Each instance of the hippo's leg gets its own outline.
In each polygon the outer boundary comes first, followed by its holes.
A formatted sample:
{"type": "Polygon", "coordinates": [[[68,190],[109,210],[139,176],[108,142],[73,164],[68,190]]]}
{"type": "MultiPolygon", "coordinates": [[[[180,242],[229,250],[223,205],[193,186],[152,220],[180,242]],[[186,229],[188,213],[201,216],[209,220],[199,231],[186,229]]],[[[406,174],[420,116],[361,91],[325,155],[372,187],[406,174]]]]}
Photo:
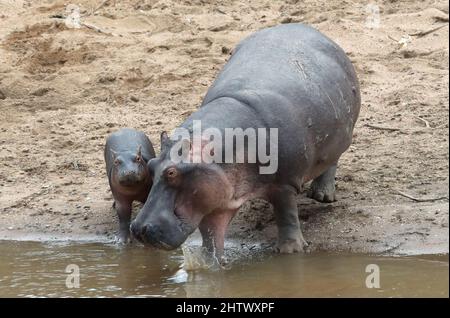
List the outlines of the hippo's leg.
{"type": "Polygon", "coordinates": [[[287,188],[280,189],[271,195],[270,200],[273,206],[275,214],[275,219],[278,229],[278,242],[276,250],[281,253],[286,253],[303,252],[308,245],[303,236],[300,228],[300,224],[298,214],[298,210],[295,198],[296,195],[293,190],[287,188]]]}
{"type": "Polygon", "coordinates": [[[335,201],[335,177],[337,166],[337,164],[330,167],[322,174],[313,180],[308,191],[307,196],[316,200],[320,202],[331,202],[335,201]]]}
{"type": "Polygon", "coordinates": [[[228,225],[235,214],[237,210],[226,210],[224,211],[220,211],[214,212],[205,216],[202,220],[199,226],[199,229],[201,233],[203,242],[203,247],[209,252],[215,255],[220,262],[223,262],[224,240],[225,235],[228,225]]]}
{"type": "Polygon", "coordinates": [[[119,230],[118,239],[119,243],[123,243],[125,244],[129,242],[130,238],[130,225],[132,210],[131,202],[123,202],[116,201],[115,206],[119,221],[119,230]]]}

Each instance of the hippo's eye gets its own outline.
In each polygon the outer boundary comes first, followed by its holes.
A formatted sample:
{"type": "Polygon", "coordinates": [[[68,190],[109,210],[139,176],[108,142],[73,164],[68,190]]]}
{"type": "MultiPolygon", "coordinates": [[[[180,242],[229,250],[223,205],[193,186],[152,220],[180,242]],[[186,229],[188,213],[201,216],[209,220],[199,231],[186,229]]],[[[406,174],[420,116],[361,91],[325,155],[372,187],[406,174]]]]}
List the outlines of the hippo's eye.
{"type": "Polygon", "coordinates": [[[137,162],[141,162],[141,157],[140,156],[136,156],[135,161],[137,162]]]}
{"type": "Polygon", "coordinates": [[[180,185],[181,182],[180,173],[176,167],[170,167],[165,170],[164,175],[169,185],[173,186],[177,187],[176,186],[180,185]]]}
{"type": "Polygon", "coordinates": [[[119,159],[115,159],[114,161],[114,165],[119,165],[121,163],[119,159]]]}
{"type": "Polygon", "coordinates": [[[177,170],[174,168],[169,168],[166,173],[168,177],[173,178],[177,176],[177,170]]]}

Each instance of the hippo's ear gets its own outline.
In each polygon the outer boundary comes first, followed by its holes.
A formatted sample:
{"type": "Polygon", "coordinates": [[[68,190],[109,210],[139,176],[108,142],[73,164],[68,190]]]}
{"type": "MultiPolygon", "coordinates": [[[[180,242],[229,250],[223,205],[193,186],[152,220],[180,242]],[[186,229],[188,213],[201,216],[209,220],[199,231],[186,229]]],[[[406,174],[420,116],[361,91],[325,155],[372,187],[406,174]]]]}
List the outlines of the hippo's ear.
{"type": "Polygon", "coordinates": [[[166,147],[169,146],[170,139],[166,131],[163,131],[161,134],[160,140],[161,148],[161,152],[163,152],[166,147]]]}
{"type": "Polygon", "coordinates": [[[182,139],[181,142],[181,153],[182,157],[181,157],[183,162],[189,162],[188,160],[191,158],[192,154],[192,145],[190,140],[188,139],[182,139]]]}
{"type": "Polygon", "coordinates": [[[142,158],[142,147],[143,146],[139,145],[137,151],[137,156],[138,158],[142,158]]]}
{"type": "Polygon", "coordinates": [[[111,154],[113,161],[117,158],[117,152],[112,149],[110,149],[111,154]]]}

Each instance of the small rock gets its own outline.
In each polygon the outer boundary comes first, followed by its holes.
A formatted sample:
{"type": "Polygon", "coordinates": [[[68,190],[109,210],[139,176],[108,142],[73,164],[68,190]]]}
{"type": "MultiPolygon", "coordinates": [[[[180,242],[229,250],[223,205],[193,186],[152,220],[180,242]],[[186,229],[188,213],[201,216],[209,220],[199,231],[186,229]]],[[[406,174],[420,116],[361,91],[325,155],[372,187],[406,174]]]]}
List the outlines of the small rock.
{"type": "Polygon", "coordinates": [[[51,90],[48,88],[40,88],[35,91],[31,93],[32,95],[40,97],[41,96],[43,96],[49,92],[51,90]]]}
{"type": "Polygon", "coordinates": [[[229,25],[227,24],[222,24],[224,25],[215,26],[208,29],[210,31],[214,32],[218,32],[223,31],[229,28],[229,25]]]}
{"type": "Polygon", "coordinates": [[[98,81],[98,82],[103,84],[108,83],[114,82],[116,80],[116,76],[112,75],[107,75],[100,77],[98,81]]]}
{"type": "Polygon", "coordinates": [[[138,102],[139,100],[139,98],[133,95],[133,96],[130,97],[130,100],[134,102],[138,102]]]}
{"type": "Polygon", "coordinates": [[[221,50],[223,54],[229,54],[230,53],[230,49],[228,47],[224,46],[223,46],[221,50]]]}
{"type": "Polygon", "coordinates": [[[343,177],[343,181],[346,182],[353,181],[353,177],[350,175],[346,175],[343,177]]]}
{"type": "Polygon", "coordinates": [[[2,100],[6,99],[6,95],[0,90],[0,100],[2,100]]]}

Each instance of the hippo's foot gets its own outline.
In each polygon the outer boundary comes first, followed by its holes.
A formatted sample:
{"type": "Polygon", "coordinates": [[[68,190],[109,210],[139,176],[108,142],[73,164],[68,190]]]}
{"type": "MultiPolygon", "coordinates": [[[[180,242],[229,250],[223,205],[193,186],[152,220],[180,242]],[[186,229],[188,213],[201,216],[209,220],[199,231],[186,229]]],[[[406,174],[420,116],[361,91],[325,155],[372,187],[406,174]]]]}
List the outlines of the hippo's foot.
{"type": "Polygon", "coordinates": [[[131,202],[124,202],[116,200],[114,201],[115,207],[119,221],[119,232],[116,238],[116,242],[119,244],[127,244],[131,242],[130,235],[130,227],[131,211],[132,213],[131,206],[131,202]]]}
{"type": "Polygon", "coordinates": [[[320,202],[333,202],[336,200],[335,195],[335,181],[336,165],[331,167],[321,175],[315,179],[313,181],[310,186],[307,196],[320,202]]]}
{"type": "Polygon", "coordinates": [[[199,225],[199,229],[202,236],[203,246],[207,252],[212,254],[220,265],[226,265],[226,260],[224,257],[224,240],[226,229],[232,218],[236,212],[236,210],[218,210],[204,217],[199,225]]]}
{"type": "Polygon", "coordinates": [[[331,184],[317,184],[316,185],[314,181],[311,185],[310,189],[307,194],[308,197],[320,202],[328,203],[336,201],[335,200],[335,188],[334,184],[330,185],[331,184]]]}
{"type": "Polygon", "coordinates": [[[300,252],[307,252],[308,243],[306,241],[303,237],[303,236],[300,230],[298,233],[290,238],[279,238],[276,248],[275,247],[276,252],[284,254],[290,254],[300,252]]]}
{"type": "Polygon", "coordinates": [[[205,261],[209,264],[210,264],[210,267],[217,265],[221,267],[225,267],[229,262],[228,258],[226,258],[224,254],[217,255],[214,251],[212,251],[208,250],[205,246],[203,246],[202,255],[205,261]]]}
{"type": "Polygon", "coordinates": [[[290,254],[300,252],[304,252],[304,245],[298,240],[287,240],[289,241],[279,242],[276,247],[276,252],[284,254],[290,254]]]}
{"type": "Polygon", "coordinates": [[[116,243],[120,245],[126,245],[131,243],[131,237],[129,231],[120,231],[116,238],[116,243]]]}
{"type": "Polygon", "coordinates": [[[304,252],[308,245],[303,236],[300,228],[300,224],[298,216],[298,210],[296,202],[296,194],[291,187],[288,186],[284,187],[280,187],[277,191],[272,193],[271,202],[274,208],[276,222],[278,229],[278,243],[275,251],[282,253],[287,253],[304,252]]]}

